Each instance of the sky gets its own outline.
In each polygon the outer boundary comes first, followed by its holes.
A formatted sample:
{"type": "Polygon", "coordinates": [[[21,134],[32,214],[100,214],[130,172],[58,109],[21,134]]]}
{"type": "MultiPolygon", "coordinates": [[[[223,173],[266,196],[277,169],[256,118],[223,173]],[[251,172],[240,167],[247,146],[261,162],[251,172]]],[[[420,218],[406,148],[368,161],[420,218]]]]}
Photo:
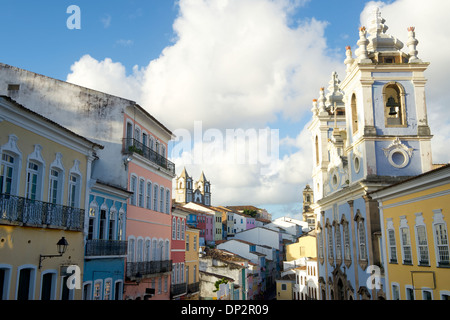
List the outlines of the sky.
{"type": "Polygon", "coordinates": [[[327,88],[332,72],[336,71],[341,81],[345,75],[345,48],[348,44],[355,52],[359,26],[367,25],[367,19],[374,6],[379,6],[388,27],[387,32],[405,43],[403,51],[407,52],[407,27],[416,26],[418,57],[431,64],[426,72],[428,118],[433,136],[433,163],[448,163],[450,158],[444,146],[450,143],[450,117],[446,106],[450,93],[447,89],[447,74],[450,69],[449,57],[450,35],[443,26],[450,11],[450,1],[430,0],[425,2],[417,0],[366,1],[354,0],[145,0],[79,1],[75,0],[11,1],[0,0],[1,7],[0,32],[1,39],[0,62],[41,74],[136,101],[172,131],[178,137],[170,144],[169,157],[176,165],[178,175],[184,166],[195,181],[203,171],[212,184],[212,205],[254,205],[268,210],[274,217],[289,216],[301,219],[302,189],[311,182],[312,160],[311,136],[305,127],[311,119],[312,99],[318,98],[320,87],[327,88]],[[67,10],[72,4],[80,11],[67,10]],[[80,28],[71,28],[78,22],[80,28]]]}

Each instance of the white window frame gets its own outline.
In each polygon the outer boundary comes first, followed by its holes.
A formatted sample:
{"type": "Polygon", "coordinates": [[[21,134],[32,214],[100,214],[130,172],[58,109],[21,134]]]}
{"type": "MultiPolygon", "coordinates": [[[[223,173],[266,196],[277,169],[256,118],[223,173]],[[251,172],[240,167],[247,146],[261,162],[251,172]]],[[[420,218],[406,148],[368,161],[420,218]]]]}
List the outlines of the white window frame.
{"type": "Polygon", "coordinates": [[[152,182],[149,180],[147,180],[146,189],[146,208],[151,210],[152,208],[152,182]]]}
{"type": "Polygon", "coordinates": [[[449,248],[448,231],[447,224],[445,220],[441,209],[434,209],[433,212],[433,234],[435,250],[436,264],[439,267],[442,263],[442,257],[440,251],[448,257],[449,253],[449,248]],[[438,237],[439,230],[437,229],[440,225],[442,228],[441,230],[445,232],[446,239],[442,239],[438,237]]]}
{"type": "Polygon", "coordinates": [[[416,246],[418,261],[419,265],[424,265],[428,266],[430,263],[430,257],[428,247],[428,240],[426,224],[424,222],[424,218],[421,211],[420,213],[415,213],[416,218],[415,221],[415,234],[416,246]],[[419,231],[419,230],[423,230],[423,234],[419,231]],[[420,239],[422,235],[425,239],[420,239]],[[421,245],[421,241],[424,242],[421,245]]]}
{"type": "Polygon", "coordinates": [[[80,162],[79,160],[74,160],[74,165],[69,171],[68,191],[67,204],[72,207],[78,208],[80,207],[81,199],[81,191],[82,179],[82,174],[79,168],[80,162]],[[76,182],[72,181],[71,176],[72,178],[72,176],[76,178],[76,182]],[[72,190],[73,187],[76,195],[73,195],[72,190]],[[75,197],[75,199],[72,198],[75,197]]]}
{"type": "Polygon", "coordinates": [[[155,182],[153,185],[153,209],[154,211],[158,211],[158,199],[159,187],[155,182]]]}
{"type": "Polygon", "coordinates": [[[112,278],[106,278],[104,281],[103,296],[103,300],[114,300],[112,299],[113,295],[113,283],[112,278]],[[109,282],[109,292],[107,292],[107,285],[109,282]]]}
{"type": "Polygon", "coordinates": [[[138,178],[135,174],[131,174],[130,179],[130,190],[132,193],[132,194],[130,198],[130,204],[136,206],[137,204],[137,186],[138,178]]]}
{"type": "Polygon", "coordinates": [[[410,232],[409,225],[408,227],[406,216],[400,216],[400,223],[399,230],[401,249],[402,259],[402,263],[404,264],[408,264],[408,265],[413,263],[412,248],[410,232]],[[410,260],[407,259],[409,256],[410,260]]]}
{"type": "Polygon", "coordinates": [[[392,218],[388,218],[387,220],[387,224],[386,228],[387,232],[387,242],[389,259],[389,263],[398,263],[397,250],[398,252],[396,244],[397,243],[396,238],[395,228],[394,227],[392,218]],[[393,233],[393,238],[391,238],[391,233],[393,233]]]}
{"type": "Polygon", "coordinates": [[[145,185],[145,181],[143,178],[139,178],[138,195],[138,206],[143,208],[145,207],[144,202],[145,185]]]}
{"type": "MultiPolygon", "coordinates": [[[[18,195],[20,186],[20,176],[22,165],[22,152],[19,150],[17,145],[18,137],[13,134],[8,135],[8,142],[0,147],[0,153],[1,155],[0,160],[2,164],[8,164],[3,159],[3,154],[7,155],[14,158],[14,162],[12,166],[11,166],[13,170],[11,180],[12,178],[10,189],[10,195],[18,195]]],[[[0,186],[0,193],[4,193],[3,186],[0,186]]]]}
{"type": "Polygon", "coordinates": [[[51,164],[49,170],[49,181],[48,202],[51,203],[58,204],[62,204],[63,202],[64,185],[65,179],[65,170],[62,161],[62,155],[60,152],[56,152],[55,160],[51,164]],[[53,200],[53,192],[56,191],[56,196],[53,200]],[[57,177],[53,176],[53,172],[57,173],[57,177]],[[54,188],[55,182],[56,184],[56,188],[54,188]]]}

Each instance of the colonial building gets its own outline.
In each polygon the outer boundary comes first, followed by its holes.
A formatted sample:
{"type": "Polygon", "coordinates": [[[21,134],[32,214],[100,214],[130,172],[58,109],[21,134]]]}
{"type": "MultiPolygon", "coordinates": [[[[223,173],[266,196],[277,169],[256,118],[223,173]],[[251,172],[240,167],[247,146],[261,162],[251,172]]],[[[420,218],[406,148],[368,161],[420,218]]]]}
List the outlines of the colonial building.
{"type": "MultiPolygon", "coordinates": [[[[128,241],[124,294],[124,299],[169,299],[171,267],[170,257],[172,180],[175,176],[175,165],[167,159],[168,142],[172,137],[171,131],[139,105],[133,101],[55,79],[4,64],[0,64],[0,94],[7,95],[36,112],[105,147],[97,152],[98,159],[89,174],[87,183],[92,187],[98,180],[104,186],[114,186],[131,192],[127,205],[124,228],[125,236],[122,240],[128,241]],[[148,294],[150,288],[155,290],[155,294],[148,294]]],[[[111,241],[111,246],[116,239],[104,239],[105,235],[114,234],[100,229],[120,217],[119,202],[114,209],[110,200],[102,210],[103,200],[93,200],[85,206],[92,216],[86,215],[84,230],[86,240],[100,240],[111,241]]],[[[98,297],[102,300],[105,295],[98,293],[87,294],[91,289],[101,290],[111,285],[100,278],[96,287],[89,275],[84,285],[85,297],[98,297]],[[100,280],[103,284],[100,289],[100,280]]],[[[105,246],[104,241],[86,242],[92,250],[92,245],[105,246]]],[[[124,193],[117,200],[122,203],[124,193]]]]}
{"type": "Polygon", "coordinates": [[[409,53],[402,52],[403,42],[385,32],[388,28],[378,8],[373,13],[369,28],[361,27],[354,57],[350,47],[347,47],[345,63],[347,67],[342,83],[337,74],[333,73],[327,93],[321,88],[319,99],[313,101],[313,119],[308,129],[312,135],[314,162],[312,177],[315,203],[311,206],[317,218],[316,224],[318,248],[320,294],[322,299],[386,299],[386,286],[382,266],[381,228],[377,201],[372,199],[367,193],[432,169],[431,154],[431,136],[427,121],[424,72],[429,65],[417,57],[414,28],[409,28],[407,44],[409,53]],[[381,270],[380,282],[374,285],[370,277],[375,267],[381,270]]]}
{"type": "Polygon", "coordinates": [[[302,196],[303,194],[303,207],[302,211],[303,221],[308,223],[308,227],[311,229],[315,228],[315,216],[314,211],[311,207],[311,206],[314,202],[314,193],[312,189],[309,185],[306,185],[306,186],[303,191],[302,196]]]}
{"type": "Polygon", "coordinates": [[[450,164],[437,168],[400,183],[386,187],[371,193],[371,197],[379,202],[382,231],[382,238],[383,254],[382,259],[386,282],[386,295],[389,300],[450,300],[450,270],[448,230],[450,211],[450,164]]]}
{"type": "Polygon", "coordinates": [[[182,172],[176,179],[175,196],[175,201],[179,203],[186,203],[193,202],[209,206],[211,205],[211,186],[210,181],[207,180],[203,172],[201,174],[199,180],[194,182],[191,176],[189,176],[185,167],[182,172]]]}
{"type": "Polygon", "coordinates": [[[82,296],[81,285],[84,268],[84,227],[86,211],[86,199],[89,192],[90,173],[98,151],[103,147],[32,111],[8,97],[2,96],[0,100],[0,261],[0,300],[80,300],[82,296]],[[69,278],[75,272],[77,278],[69,283],[69,278]]]}

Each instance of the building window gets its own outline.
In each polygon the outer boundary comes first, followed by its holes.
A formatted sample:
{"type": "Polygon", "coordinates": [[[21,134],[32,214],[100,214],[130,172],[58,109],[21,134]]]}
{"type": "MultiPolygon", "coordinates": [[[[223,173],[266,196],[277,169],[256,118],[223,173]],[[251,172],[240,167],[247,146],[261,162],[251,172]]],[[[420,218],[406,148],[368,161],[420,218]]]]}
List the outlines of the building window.
{"type": "Polygon", "coordinates": [[[194,236],[193,250],[194,249],[196,252],[197,248],[197,236],[194,236]]]}
{"type": "Polygon", "coordinates": [[[7,194],[11,194],[12,192],[12,188],[14,176],[15,163],[15,158],[12,156],[4,153],[3,155],[2,153],[2,158],[0,170],[0,193],[7,194]]]}
{"type": "Polygon", "coordinates": [[[101,239],[107,239],[106,235],[107,229],[107,207],[103,205],[100,211],[100,219],[99,230],[99,234],[98,238],[101,239]]]}
{"type": "Polygon", "coordinates": [[[332,228],[330,224],[328,227],[327,225],[327,231],[328,249],[328,259],[331,265],[332,264],[333,264],[334,259],[333,248],[333,243],[332,228]]]}
{"type": "Polygon", "coordinates": [[[389,245],[389,250],[390,262],[393,263],[397,263],[397,250],[396,246],[395,233],[394,229],[390,229],[389,231],[388,229],[389,245]]]}
{"type": "Polygon", "coordinates": [[[144,259],[144,261],[151,261],[151,241],[150,239],[146,239],[145,242],[144,259]]]}
{"type": "Polygon", "coordinates": [[[448,237],[447,224],[444,220],[444,217],[441,209],[433,210],[433,232],[435,248],[436,261],[438,266],[449,266],[449,246],[448,237]]]}
{"type": "Polygon", "coordinates": [[[144,179],[140,179],[139,182],[139,194],[138,203],[139,207],[144,207],[144,197],[145,187],[145,183],[144,179]]]}
{"type": "Polygon", "coordinates": [[[415,300],[414,295],[414,289],[410,287],[407,287],[406,290],[406,300],[415,300]]]}
{"type": "Polygon", "coordinates": [[[335,234],[336,252],[336,260],[338,260],[340,262],[342,259],[342,252],[341,235],[340,226],[337,222],[335,225],[335,234]]]}
{"type": "Polygon", "coordinates": [[[34,162],[29,162],[28,165],[27,176],[27,180],[26,197],[29,199],[34,200],[39,199],[38,197],[39,191],[40,193],[39,187],[40,173],[42,170],[39,164],[38,164],[34,162]]]}
{"type": "Polygon", "coordinates": [[[80,180],[79,176],[78,176],[74,174],[70,174],[69,178],[68,191],[68,205],[71,207],[75,208],[79,207],[79,196],[80,180]]]}
{"type": "Polygon", "coordinates": [[[417,227],[416,225],[417,243],[418,248],[419,264],[422,265],[428,265],[429,263],[428,246],[426,233],[426,229],[424,225],[418,225],[417,227]]]}
{"type": "Polygon", "coordinates": [[[19,276],[18,277],[18,285],[16,295],[16,300],[32,300],[34,296],[34,290],[35,276],[36,270],[33,268],[23,268],[18,271],[19,276]]]}
{"type": "Polygon", "coordinates": [[[173,217],[172,222],[172,239],[175,240],[176,238],[176,217],[173,217]]]}
{"type": "Polygon", "coordinates": [[[400,300],[400,294],[399,285],[397,284],[392,284],[392,300],[400,300]]]}
{"type": "MultiPolygon", "coordinates": [[[[359,216],[357,224],[358,236],[359,258],[362,261],[367,261],[366,239],[366,235],[364,221],[365,220],[360,217],[359,216]]],[[[359,208],[357,211],[357,216],[359,213],[359,208]]]]}
{"type": "Polygon", "coordinates": [[[406,124],[405,109],[405,92],[403,87],[399,84],[395,82],[390,82],[383,88],[384,106],[385,123],[386,127],[391,126],[402,126],[406,124]]]}
{"type": "Polygon", "coordinates": [[[151,200],[152,188],[152,184],[151,182],[147,182],[146,197],[146,207],[147,209],[151,209],[151,200]]]}
{"type": "Polygon", "coordinates": [[[170,191],[168,190],[166,190],[166,214],[170,214],[170,191]]]}
{"type": "Polygon", "coordinates": [[[117,213],[115,207],[114,207],[112,208],[111,208],[109,216],[109,222],[108,239],[111,240],[115,240],[116,238],[116,219],[117,213]]]}
{"type": "Polygon", "coordinates": [[[130,190],[132,193],[132,194],[130,198],[130,204],[132,205],[136,205],[136,200],[137,184],[137,180],[136,176],[131,176],[130,185],[130,190]]]}
{"type": "Polygon", "coordinates": [[[111,279],[107,279],[106,281],[105,279],[104,297],[104,300],[111,300],[111,293],[112,281],[111,279]]]}
{"type": "Polygon", "coordinates": [[[432,295],[431,291],[427,290],[423,290],[422,293],[422,300],[432,300],[432,295]]]}
{"type": "Polygon", "coordinates": [[[186,237],[185,246],[185,250],[188,251],[190,250],[189,245],[189,234],[187,234],[186,237]]]}
{"type": "Polygon", "coordinates": [[[135,259],[135,239],[133,238],[129,238],[128,241],[128,246],[127,261],[130,262],[136,262],[135,259]]]}
{"type": "Polygon", "coordinates": [[[319,240],[319,259],[321,259],[321,263],[323,263],[324,255],[324,238],[325,234],[323,230],[319,224],[318,228],[319,240]]]}
{"type": "Polygon", "coordinates": [[[403,258],[403,263],[406,264],[410,264],[412,263],[411,244],[409,230],[409,228],[402,228],[400,229],[401,237],[402,248],[403,258]]]}
{"type": "Polygon", "coordinates": [[[160,189],[160,210],[158,211],[162,212],[166,212],[164,210],[164,189],[162,186],[160,189]]]}
{"type": "Polygon", "coordinates": [[[407,216],[401,216],[400,219],[400,233],[401,245],[403,261],[404,264],[412,264],[412,258],[411,245],[409,228],[407,224],[406,217],[407,216]]]}
{"type": "Polygon", "coordinates": [[[94,283],[94,289],[93,300],[101,300],[102,298],[102,282],[103,281],[99,280],[94,283]]]}
{"type": "Polygon", "coordinates": [[[184,240],[185,238],[185,221],[183,218],[181,221],[181,231],[180,240],[184,240]]]}
{"type": "Polygon", "coordinates": [[[96,212],[98,208],[97,204],[95,202],[90,205],[89,212],[88,228],[88,232],[87,239],[90,240],[94,239],[95,235],[95,226],[96,216],[96,212]]]}
{"type": "Polygon", "coordinates": [[[154,186],[154,193],[153,202],[154,206],[153,210],[155,211],[159,211],[157,210],[158,208],[158,187],[155,183],[154,186]]]}
{"type": "Polygon", "coordinates": [[[351,255],[350,238],[349,231],[348,222],[345,221],[343,224],[344,243],[344,259],[348,261],[352,260],[351,259],[351,255]]]}

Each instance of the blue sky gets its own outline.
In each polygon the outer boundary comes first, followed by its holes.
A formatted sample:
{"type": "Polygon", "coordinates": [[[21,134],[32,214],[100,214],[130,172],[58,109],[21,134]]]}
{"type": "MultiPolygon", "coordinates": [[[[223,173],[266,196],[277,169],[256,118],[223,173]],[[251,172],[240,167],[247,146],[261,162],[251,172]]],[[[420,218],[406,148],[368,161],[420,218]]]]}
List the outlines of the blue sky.
{"type": "MultiPolygon", "coordinates": [[[[310,119],[311,100],[318,97],[319,87],[328,87],[328,79],[333,71],[341,71],[340,79],[344,79],[345,46],[350,45],[355,50],[362,13],[370,2],[357,0],[186,0],[176,1],[162,0],[64,1],[1,0],[0,36],[2,40],[1,62],[48,76],[135,100],[175,132],[180,128],[192,129],[194,121],[203,121],[204,128],[269,128],[279,130],[280,146],[279,159],[271,165],[271,175],[261,175],[258,166],[229,166],[184,162],[191,156],[173,158],[179,174],[184,165],[195,180],[203,169],[212,183],[213,205],[250,204],[267,208],[276,216],[287,215],[299,217],[301,192],[311,175],[310,142],[304,127],[310,119]],[[78,5],[81,11],[81,30],[69,30],[65,22],[71,15],[65,12],[70,5],[78,5]]],[[[437,147],[450,142],[449,117],[442,105],[449,94],[442,84],[449,66],[443,50],[433,50],[433,39],[447,47],[450,39],[440,26],[450,8],[448,1],[430,0],[425,7],[420,0],[399,0],[378,2],[391,31],[406,44],[406,27],[416,24],[419,41],[419,57],[423,53],[431,64],[428,75],[431,85],[427,97],[431,125],[434,135],[434,153],[436,162],[448,162],[446,153],[437,147]]],[[[210,157],[219,161],[223,154],[210,157]]]]}
{"type": "MultiPolygon", "coordinates": [[[[115,0],[111,1],[47,0],[42,1],[22,0],[8,1],[2,0],[2,17],[0,34],[3,40],[5,50],[0,53],[1,62],[64,80],[70,71],[70,66],[84,54],[89,54],[99,60],[109,57],[114,61],[120,61],[129,70],[135,65],[145,65],[159,56],[165,47],[172,44],[174,35],[172,25],[178,13],[177,1],[169,0],[115,0]],[[81,30],[69,30],[66,26],[66,20],[71,15],[66,13],[66,9],[73,4],[81,8],[81,30]]],[[[359,27],[359,15],[366,2],[358,0],[333,1],[328,0],[312,0],[296,10],[292,16],[292,23],[296,24],[298,20],[314,18],[329,23],[325,31],[331,50],[340,50],[340,54],[344,55],[344,47],[357,41],[355,30],[359,27]]]]}

